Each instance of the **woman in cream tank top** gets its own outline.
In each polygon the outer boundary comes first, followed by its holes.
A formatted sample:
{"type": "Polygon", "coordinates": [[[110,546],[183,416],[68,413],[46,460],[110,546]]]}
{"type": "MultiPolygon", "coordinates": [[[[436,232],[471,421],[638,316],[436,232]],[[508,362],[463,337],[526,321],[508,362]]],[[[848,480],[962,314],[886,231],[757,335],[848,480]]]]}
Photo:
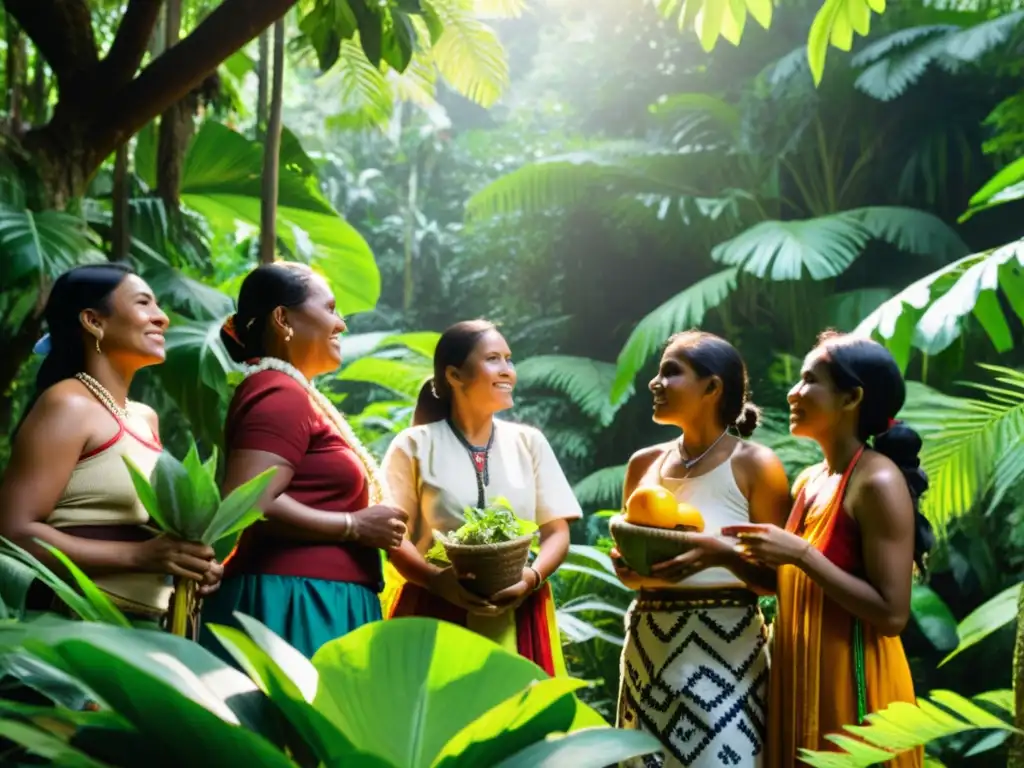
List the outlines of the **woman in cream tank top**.
{"type": "Polygon", "coordinates": [[[661,486],[700,511],[706,524],[703,534],[690,534],[691,549],[670,561],[656,565],[650,578],[629,571],[616,551],[611,552],[621,581],[640,592],[626,616],[626,639],[622,656],[617,726],[646,731],[660,739],[665,754],[635,759],[630,767],[717,768],[724,766],[760,768],[763,764],[768,676],[767,632],[754,591],[774,588],[764,569],[750,566],[733,550],[736,543],[719,535],[723,527],[757,521],[780,521],[789,504],[788,483],[780,461],[771,451],[728,434],[730,428],[745,438],[757,426],[758,410],[747,401],[747,372],[741,357],[730,344],[711,334],[688,332],[670,338],[651,388],[654,399],[654,421],[681,429],[679,439],[639,450],[629,461],[622,505],[638,487],[661,486]]]}
{"type": "MultiPolygon", "coordinates": [[[[137,369],[162,362],[165,356],[164,332],[169,322],[147,284],[124,265],[111,263],[77,267],[62,275],[54,284],[44,313],[49,333],[36,348],[46,356],[37,375],[36,394],[15,434],[11,458],[0,488],[0,534],[27,549],[60,573],[60,564],[33,541],[38,538],[63,552],[90,577],[132,618],[158,622],[167,611],[171,574],[201,581],[204,593],[217,584],[221,572],[211,549],[200,544],[174,541],[148,527],[149,516],[138,498],[122,457],[130,457],[145,471],[152,471],[161,452],[155,413],[147,407],[127,400],[127,391],[137,369]]],[[[52,594],[45,593],[35,607],[52,608],[52,594]]]]}

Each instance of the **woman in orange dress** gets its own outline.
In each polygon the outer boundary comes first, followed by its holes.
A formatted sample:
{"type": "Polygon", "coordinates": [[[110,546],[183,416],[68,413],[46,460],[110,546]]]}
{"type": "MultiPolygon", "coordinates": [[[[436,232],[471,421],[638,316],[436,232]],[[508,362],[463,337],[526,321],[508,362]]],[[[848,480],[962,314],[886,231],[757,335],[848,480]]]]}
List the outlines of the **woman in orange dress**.
{"type": "MultiPolygon", "coordinates": [[[[778,570],[778,611],[772,655],[768,739],[769,768],[794,767],[802,749],[836,750],[826,736],[896,702],[915,702],[912,678],[899,635],[908,621],[914,563],[923,568],[923,557],[934,540],[930,526],[918,510],[918,498],[928,487],[927,477],[919,467],[920,436],[894,419],[905,400],[905,383],[890,353],[874,341],[828,332],[805,359],[800,380],[788,394],[791,433],[813,439],[820,444],[826,461],[803,472],[795,484],[796,500],[785,529],[770,525],[733,526],[722,533],[738,537],[743,555],[778,570]]],[[[893,768],[917,768],[923,765],[922,749],[902,753],[885,764],[893,768]]]]}

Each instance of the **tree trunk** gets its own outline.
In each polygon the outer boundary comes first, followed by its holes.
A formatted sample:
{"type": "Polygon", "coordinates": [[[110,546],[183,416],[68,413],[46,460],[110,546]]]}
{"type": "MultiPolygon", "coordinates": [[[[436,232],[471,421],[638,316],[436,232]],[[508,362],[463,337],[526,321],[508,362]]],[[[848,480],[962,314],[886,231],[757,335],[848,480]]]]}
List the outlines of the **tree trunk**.
{"type": "Polygon", "coordinates": [[[14,133],[20,134],[22,129],[22,85],[24,78],[24,66],[26,57],[24,36],[14,18],[8,13],[6,19],[6,91],[5,106],[8,114],[11,127],[14,133]]]}
{"type": "Polygon", "coordinates": [[[257,65],[258,89],[256,111],[256,122],[255,137],[258,142],[266,137],[268,96],[270,81],[270,43],[269,30],[265,30],[259,37],[259,60],[257,65]]]}
{"type": "Polygon", "coordinates": [[[112,227],[110,260],[115,261],[127,261],[130,255],[131,233],[130,206],[130,194],[128,174],[128,144],[120,146],[115,155],[112,197],[112,227]]]}
{"type": "MultiPolygon", "coordinates": [[[[1013,671],[1012,675],[1015,706],[1014,725],[1024,732],[1024,590],[1022,588],[1018,604],[1016,639],[1013,660],[1013,671]]],[[[1024,768],[1024,736],[1015,733],[1011,738],[1007,766],[1011,768],[1024,768]]]]}
{"type": "Polygon", "coordinates": [[[36,50],[34,60],[34,68],[30,99],[33,124],[42,125],[48,120],[48,85],[45,67],[45,60],[40,52],[36,50]]]}
{"type": "MultiPolygon", "coordinates": [[[[194,130],[194,116],[198,106],[198,98],[194,89],[182,99],[170,106],[162,115],[159,126],[157,158],[157,192],[167,210],[172,226],[177,223],[180,206],[180,186],[185,154],[194,130]]],[[[171,50],[179,42],[181,13],[181,0],[167,0],[164,27],[164,52],[171,50]]]]}
{"type": "Polygon", "coordinates": [[[274,67],[271,102],[265,146],[261,198],[261,225],[259,259],[261,265],[274,262],[276,247],[276,222],[278,195],[279,162],[282,122],[282,107],[283,97],[285,24],[283,19],[279,19],[274,26],[274,67]]]}

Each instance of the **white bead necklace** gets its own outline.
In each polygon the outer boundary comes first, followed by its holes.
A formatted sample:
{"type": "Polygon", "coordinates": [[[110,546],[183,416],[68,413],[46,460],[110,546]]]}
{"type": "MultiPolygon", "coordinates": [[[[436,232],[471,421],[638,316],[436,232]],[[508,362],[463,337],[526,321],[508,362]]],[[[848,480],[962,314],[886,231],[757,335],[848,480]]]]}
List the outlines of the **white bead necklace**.
{"type": "Polygon", "coordinates": [[[74,378],[81,382],[104,406],[123,421],[126,421],[128,417],[128,406],[130,402],[126,398],[126,404],[124,408],[120,407],[116,402],[110,392],[95,378],[84,372],[80,372],[75,374],[74,378]]]}
{"type": "Polygon", "coordinates": [[[286,374],[302,385],[311,401],[324,415],[359,458],[365,469],[369,488],[369,505],[380,504],[384,499],[383,486],[376,460],[360,441],[350,425],[329,399],[324,395],[295,367],[283,360],[272,357],[263,357],[257,365],[245,367],[246,378],[267,370],[275,370],[286,374]]]}

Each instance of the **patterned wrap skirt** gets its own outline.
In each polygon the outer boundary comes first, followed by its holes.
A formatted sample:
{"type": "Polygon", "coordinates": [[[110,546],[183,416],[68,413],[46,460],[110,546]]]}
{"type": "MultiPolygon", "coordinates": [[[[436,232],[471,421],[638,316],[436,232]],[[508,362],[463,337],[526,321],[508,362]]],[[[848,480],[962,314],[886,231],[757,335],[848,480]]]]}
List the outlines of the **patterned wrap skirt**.
{"type": "Polygon", "coordinates": [[[769,664],[768,631],[754,593],[739,588],[694,591],[668,590],[642,590],[626,615],[626,637],[622,657],[617,727],[647,731],[661,740],[664,754],[644,756],[623,764],[629,768],[721,768],[725,766],[759,768],[763,765],[769,664]]]}

